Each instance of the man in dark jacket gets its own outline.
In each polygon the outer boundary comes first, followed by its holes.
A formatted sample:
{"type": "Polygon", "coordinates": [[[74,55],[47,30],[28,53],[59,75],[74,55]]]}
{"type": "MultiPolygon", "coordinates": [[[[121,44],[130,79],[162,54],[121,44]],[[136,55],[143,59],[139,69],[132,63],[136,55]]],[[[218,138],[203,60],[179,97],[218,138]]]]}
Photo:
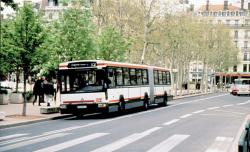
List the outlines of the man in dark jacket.
{"type": "Polygon", "coordinates": [[[53,99],[54,93],[55,92],[54,89],[53,84],[50,82],[49,82],[47,78],[44,80],[44,87],[45,101],[47,102],[47,106],[51,106],[50,105],[53,99]]]}
{"type": "Polygon", "coordinates": [[[35,100],[34,98],[33,104],[34,106],[34,104],[37,100],[37,95],[39,99],[38,100],[38,105],[40,106],[41,101],[42,102],[44,94],[43,89],[43,81],[40,76],[37,81],[35,83],[33,89],[33,93],[35,96],[35,100]]]}

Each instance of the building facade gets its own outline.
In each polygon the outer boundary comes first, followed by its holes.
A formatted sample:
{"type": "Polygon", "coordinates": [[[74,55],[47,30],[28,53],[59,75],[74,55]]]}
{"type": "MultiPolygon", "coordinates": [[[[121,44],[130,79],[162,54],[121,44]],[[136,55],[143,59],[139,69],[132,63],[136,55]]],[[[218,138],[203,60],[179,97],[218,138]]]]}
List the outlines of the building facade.
{"type": "Polygon", "coordinates": [[[229,30],[230,28],[230,35],[232,36],[235,47],[239,50],[238,55],[238,57],[239,63],[230,68],[229,68],[227,73],[218,73],[217,76],[224,76],[223,81],[227,83],[231,83],[235,78],[242,77],[250,77],[250,12],[249,14],[250,6],[250,2],[242,0],[241,0],[241,4],[240,7],[228,3],[228,0],[225,0],[223,4],[217,5],[210,4],[208,0],[207,0],[207,4],[198,9],[195,13],[195,16],[199,17],[202,19],[208,20],[210,23],[215,24],[224,24],[229,30]]]}

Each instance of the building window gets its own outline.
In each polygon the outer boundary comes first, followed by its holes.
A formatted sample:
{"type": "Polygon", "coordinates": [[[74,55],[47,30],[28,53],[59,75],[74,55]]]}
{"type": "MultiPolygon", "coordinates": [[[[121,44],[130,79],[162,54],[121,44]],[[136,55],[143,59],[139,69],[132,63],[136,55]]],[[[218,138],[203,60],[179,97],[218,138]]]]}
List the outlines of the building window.
{"type": "Polygon", "coordinates": [[[244,41],[244,48],[247,49],[248,45],[248,41],[244,41]]]}
{"type": "Polygon", "coordinates": [[[227,16],[230,16],[230,12],[228,10],[227,12],[227,16]]]}
{"type": "Polygon", "coordinates": [[[51,13],[49,13],[49,19],[53,19],[53,14],[51,13]]]}
{"type": "Polygon", "coordinates": [[[244,53],[244,55],[243,60],[246,61],[247,61],[247,55],[248,57],[247,53],[244,53]]]}
{"type": "Polygon", "coordinates": [[[236,64],[233,68],[233,72],[237,72],[237,66],[236,64]]]}
{"type": "Polygon", "coordinates": [[[243,64],[243,72],[247,72],[247,64],[243,64]]]}
{"type": "Polygon", "coordinates": [[[245,31],[245,38],[248,38],[248,31],[245,31]]]}
{"type": "Polygon", "coordinates": [[[238,41],[234,41],[236,49],[237,47],[238,49],[238,41]]]}
{"type": "Polygon", "coordinates": [[[237,39],[238,37],[238,31],[236,29],[234,33],[234,38],[237,39]]]}
{"type": "Polygon", "coordinates": [[[239,20],[235,20],[235,26],[238,26],[239,24],[239,20]]]}
{"type": "Polygon", "coordinates": [[[222,16],[226,16],[226,12],[222,12],[222,16]]]}
{"type": "Polygon", "coordinates": [[[245,19],[245,25],[249,25],[249,19],[245,19]]]}
{"type": "Polygon", "coordinates": [[[235,12],[231,12],[231,16],[235,16],[235,12]]]}
{"type": "Polygon", "coordinates": [[[226,25],[229,26],[230,24],[230,20],[226,20],[226,25]]]}

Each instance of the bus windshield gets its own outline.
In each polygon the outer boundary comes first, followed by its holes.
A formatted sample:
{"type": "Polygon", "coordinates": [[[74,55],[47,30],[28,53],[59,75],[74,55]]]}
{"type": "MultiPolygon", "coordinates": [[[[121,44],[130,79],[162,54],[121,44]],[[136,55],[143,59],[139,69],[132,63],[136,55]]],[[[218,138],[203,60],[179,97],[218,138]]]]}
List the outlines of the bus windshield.
{"type": "Polygon", "coordinates": [[[92,92],[97,92],[104,91],[104,87],[106,84],[106,75],[104,70],[90,69],[92,70],[75,70],[61,71],[60,74],[60,84],[61,92],[64,93],[73,93],[92,92]]]}

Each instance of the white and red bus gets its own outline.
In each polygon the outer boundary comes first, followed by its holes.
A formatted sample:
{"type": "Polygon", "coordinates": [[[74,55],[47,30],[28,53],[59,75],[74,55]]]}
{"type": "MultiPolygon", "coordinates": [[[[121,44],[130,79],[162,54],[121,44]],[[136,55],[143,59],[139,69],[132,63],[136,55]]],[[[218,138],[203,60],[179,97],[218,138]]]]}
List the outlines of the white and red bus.
{"type": "Polygon", "coordinates": [[[60,99],[61,101],[60,110],[62,114],[73,114],[77,116],[81,116],[87,113],[124,111],[124,110],[138,107],[142,107],[146,109],[153,104],[158,104],[167,105],[168,96],[170,96],[171,82],[170,73],[168,69],[158,67],[143,65],[106,61],[96,60],[81,60],[79,61],[74,61],[62,63],[59,66],[59,83],[61,94],[60,99]]]}

